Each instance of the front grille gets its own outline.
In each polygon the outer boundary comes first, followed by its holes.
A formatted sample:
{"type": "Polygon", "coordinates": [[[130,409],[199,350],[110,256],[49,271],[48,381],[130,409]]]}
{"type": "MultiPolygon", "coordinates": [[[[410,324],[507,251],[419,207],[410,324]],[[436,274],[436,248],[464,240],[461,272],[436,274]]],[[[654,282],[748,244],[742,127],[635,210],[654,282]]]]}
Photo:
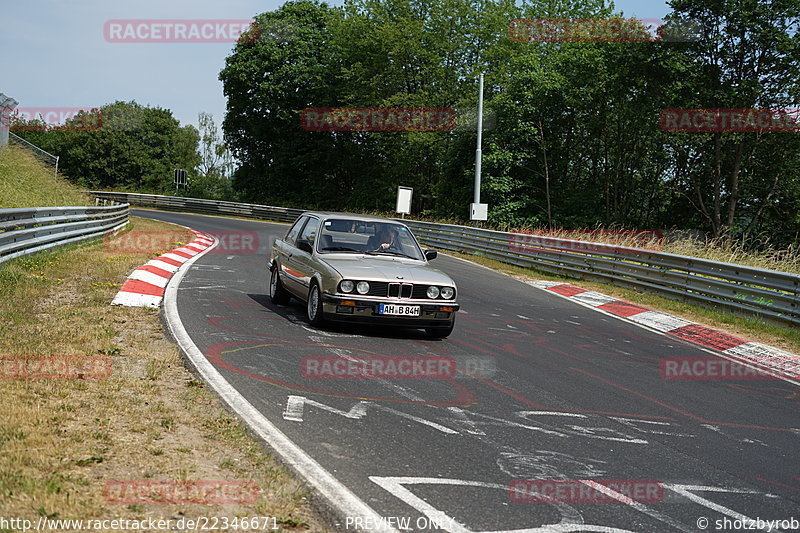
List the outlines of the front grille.
{"type": "Polygon", "coordinates": [[[370,288],[366,295],[371,296],[378,296],[383,297],[387,296],[387,291],[389,286],[388,282],[373,281],[369,281],[370,288]]]}
{"type": "Polygon", "coordinates": [[[413,299],[428,299],[427,295],[427,291],[428,285],[415,285],[411,297],[413,299]]]}
{"type": "Polygon", "coordinates": [[[413,285],[409,284],[393,283],[389,283],[388,296],[396,298],[399,297],[403,298],[407,298],[411,297],[413,289],[413,285]]]}

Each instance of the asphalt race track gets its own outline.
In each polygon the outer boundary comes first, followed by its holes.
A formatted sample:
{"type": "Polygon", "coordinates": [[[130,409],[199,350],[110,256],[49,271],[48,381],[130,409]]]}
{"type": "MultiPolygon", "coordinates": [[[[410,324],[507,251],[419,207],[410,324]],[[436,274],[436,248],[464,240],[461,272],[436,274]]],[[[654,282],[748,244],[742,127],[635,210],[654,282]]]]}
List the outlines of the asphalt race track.
{"type": "MultiPolygon", "coordinates": [[[[712,531],[748,529],[769,531],[766,521],[800,519],[800,386],[780,380],[675,381],[662,379],[658,363],[669,357],[709,357],[709,352],[582,306],[474,264],[441,255],[432,263],[456,279],[461,307],[453,335],[445,340],[430,340],[423,331],[340,326],[317,329],[306,324],[304,305],[294,300],[285,307],[269,303],[267,261],[272,239],[285,233],[287,225],[135,209],[135,215],[173,222],[221,236],[225,243],[193,263],[178,290],[178,311],[191,339],[215,367],[249,401],[295,443],[386,520],[382,526],[413,530],[479,531],[630,532],[712,531]],[[442,379],[323,379],[303,375],[302,360],[316,356],[393,359],[442,356],[455,360],[460,372],[442,379]],[[526,480],[560,480],[556,502],[526,501],[525,492],[509,492],[511,482],[526,480]],[[236,250],[231,236],[256,235],[260,249],[236,250]]],[[[341,529],[370,528],[361,517],[349,517],[341,529]]]]}

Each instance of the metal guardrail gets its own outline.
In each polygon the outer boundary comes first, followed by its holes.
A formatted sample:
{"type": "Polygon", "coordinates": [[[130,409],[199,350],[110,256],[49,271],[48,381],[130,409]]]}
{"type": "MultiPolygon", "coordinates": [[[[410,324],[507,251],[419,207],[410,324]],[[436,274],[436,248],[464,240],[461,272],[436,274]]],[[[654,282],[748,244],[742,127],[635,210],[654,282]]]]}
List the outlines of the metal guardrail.
{"type": "MultiPolygon", "coordinates": [[[[779,322],[800,325],[800,275],[655,251],[608,244],[562,239],[403,219],[422,243],[442,249],[482,255],[506,263],[569,277],[603,282],[655,293],[669,298],[689,301],[779,322]]],[[[124,193],[91,192],[98,197],[143,206],[245,216],[293,222],[304,210],[186,198],[124,193]]]]}
{"type": "Polygon", "coordinates": [[[284,222],[293,222],[306,210],[298,209],[222,201],[192,198],[155,195],[135,193],[86,191],[96,197],[137,206],[211,214],[240,216],[284,222]]]}
{"type": "Polygon", "coordinates": [[[598,281],[651,292],[674,299],[689,300],[709,306],[720,307],[736,312],[757,315],[763,318],[800,326],[800,275],[714,261],[693,257],[609,244],[570,240],[460,226],[405,220],[407,224],[421,241],[429,245],[448,250],[479,254],[507,263],[569,277],[598,281]]]}
{"type": "Polygon", "coordinates": [[[0,263],[16,257],[44,250],[56,246],[101,236],[125,226],[128,221],[129,205],[122,205],[103,207],[53,207],[0,209],[0,263]]]}

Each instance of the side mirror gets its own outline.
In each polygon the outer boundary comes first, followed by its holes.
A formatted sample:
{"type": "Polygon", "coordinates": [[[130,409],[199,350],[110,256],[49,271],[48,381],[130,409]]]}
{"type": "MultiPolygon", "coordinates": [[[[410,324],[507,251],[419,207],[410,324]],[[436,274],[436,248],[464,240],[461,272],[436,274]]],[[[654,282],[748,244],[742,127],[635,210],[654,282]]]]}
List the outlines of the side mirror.
{"type": "Polygon", "coordinates": [[[430,250],[430,249],[424,251],[425,258],[429,261],[434,259],[438,256],[438,252],[435,250],[430,250]]]}
{"type": "Polygon", "coordinates": [[[299,249],[308,253],[313,253],[313,249],[311,244],[310,241],[304,239],[302,240],[297,241],[297,246],[299,249]]]}

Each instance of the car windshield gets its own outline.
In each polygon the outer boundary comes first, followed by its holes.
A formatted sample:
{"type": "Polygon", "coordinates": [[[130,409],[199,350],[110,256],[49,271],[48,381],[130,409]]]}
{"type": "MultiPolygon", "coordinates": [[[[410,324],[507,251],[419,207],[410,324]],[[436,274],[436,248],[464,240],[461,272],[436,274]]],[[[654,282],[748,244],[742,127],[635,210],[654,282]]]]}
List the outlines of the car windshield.
{"type": "Polygon", "coordinates": [[[403,225],[389,222],[369,221],[354,219],[341,219],[337,218],[325,220],[317,240],[318,252],[323,253],[362,253],[366,254],[408,257],[417,260],[423,260],[424,256],[416,240],[408,229],[403,225]]]}

